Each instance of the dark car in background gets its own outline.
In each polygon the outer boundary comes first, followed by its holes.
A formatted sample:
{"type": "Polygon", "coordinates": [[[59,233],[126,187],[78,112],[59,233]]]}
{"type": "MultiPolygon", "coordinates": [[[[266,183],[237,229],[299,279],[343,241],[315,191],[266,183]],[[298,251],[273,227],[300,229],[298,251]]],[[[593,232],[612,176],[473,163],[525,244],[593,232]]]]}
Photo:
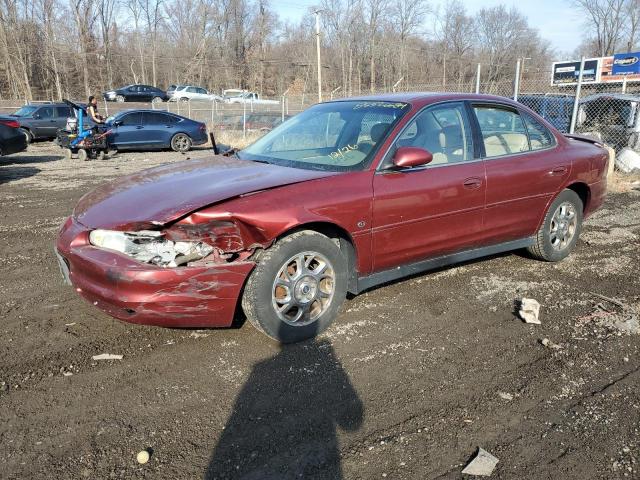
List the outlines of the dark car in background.
{"type": "Polygon", "coordinates": [[[109,91],[103,93],[103,96],[106,101],[127,102],[151,102],[156,103],[168,100],[169,97],[166,92],[156,87],[147,85],[134,84],[122,87],[118,89],[109,91]]]}
{"type": "Polygon", "coordinates": [[[193,145],[201,145],[208,141],[206,124],[171,113],[154,110],[127,110],[107,119],[107,125],[110,129],[109,140],[110,145],[117,150],[132,149],[138,149],[142,150],[171,148],[175,151],[184,152],[190,150],[193,145]]]}
{"type": "Polygon", "coordinates": [[[528,95],[518,95],[518,101],[533,110],[550,123],[562,133],[568,133],[570,126],[575,96],[571,95],[543,94],[530,94],[528,95]]]}
{"type": "Polygon", "coordinates": [[[18,122],[15,120],[4,120],[0,119],[0,156],[8,155],[20,152],[27,148],[27,141],[24,133],[20,130],[18,122]]]}
{"type": "Polygon", "coordinates": [[[20,130],[23,134],[28,142],[35,140],[55,138],[59,129],[65,128],[68,118],[76,116],[73,111],[68,105],[62,103],[32,103],[24,106],[11,115],[0,116],[0,121],[17,121],[20,130]]]}

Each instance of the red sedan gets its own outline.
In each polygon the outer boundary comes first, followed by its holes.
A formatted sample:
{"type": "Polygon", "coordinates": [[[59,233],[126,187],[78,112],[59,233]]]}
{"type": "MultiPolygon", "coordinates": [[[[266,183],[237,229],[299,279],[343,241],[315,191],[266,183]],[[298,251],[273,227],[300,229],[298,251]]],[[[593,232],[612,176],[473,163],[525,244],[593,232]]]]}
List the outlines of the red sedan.
{"type": "Polygon", "coordinates": [[[81,295],[112,316],[131,322],[177,327],[228,327],[241,306],[247,318],[261,331],[280,342],[297,342],[325,330],[338,314],[347,292],[356,294],[375,285],[448,264],[524,247],[536,258],[558,262],[572,251],[580,233],[583,219],[604,203],[608,153],[593,140],[564,136],[526,107],[498,96],[414,93],[347,99],[319,104],[287,121],[244,150],[200,161],[188,161],[154,168],[107,184],[84,196],[61,229],[56,247],[63,273],[81,295]]]}

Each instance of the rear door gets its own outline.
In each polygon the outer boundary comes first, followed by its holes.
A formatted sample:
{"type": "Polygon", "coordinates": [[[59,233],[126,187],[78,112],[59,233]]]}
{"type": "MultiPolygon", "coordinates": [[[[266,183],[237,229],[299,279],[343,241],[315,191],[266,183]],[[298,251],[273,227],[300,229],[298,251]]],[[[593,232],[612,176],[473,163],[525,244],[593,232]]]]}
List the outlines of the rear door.
{"type": "Polygon", "coordinates": [[[146,141],[144,137],[144,133],[143,116],[142,112],[132,112],[124,115],[118,120],[121,124],[112,128],[112,132],[110,142],[117,147],[124,148],[132,148],[141,147],[146,141]]]}
{"type": "Polygon", "coordinates": [[[66,127],[67,119],[74,116],[74,115],[70,107],[66,106],[55,106],[56,119],[55,117],[56,123],[56,134],[58,129],[62,129],[66,127]]]}
{"type": "Polygon", "coordinates": [[[487,181],[486,202],[484,221],[489,243],[500,243],[506,241],[520,239],[533,235],[548,203],[560,188],[570,172],[571,163],[559,153],[555,138],[551,132],[533,117],[509,105],[489,103],[472,105],[481,137],[480,142],[485,160],[487,181]]]}
{"type": "Polygon", "coordinates": [[[449,102],[428,107],[416,116],[401,133],[374,178],[373,236],[374,270],[378,271],[475,246],[483,236],[483,213],[486,185],[484,163],[474,152],[468,108],[463,102],[449,102]],[[420,147],[433,153],[433,161],[427,165],[401,170],[390,168],[393,151],[402,146],[420,147]]]}
{"type": "Polygon", "coordinates": [[[175,117],[161,112],[144,112],[143,119],[144,127],[142,131],[146,146],[157,148],[165,147],[169,147],[171,138],[174,132],[175,117]]]}

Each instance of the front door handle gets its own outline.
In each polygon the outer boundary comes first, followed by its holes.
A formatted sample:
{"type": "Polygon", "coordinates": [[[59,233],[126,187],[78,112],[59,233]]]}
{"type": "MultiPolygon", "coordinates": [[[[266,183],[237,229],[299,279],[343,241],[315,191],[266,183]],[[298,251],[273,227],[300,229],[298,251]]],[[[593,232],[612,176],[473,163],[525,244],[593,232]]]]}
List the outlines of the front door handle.
{"type": "Polygon", "coordinates": [[[137,126],[136,129],[139,129],[137,130],[142,129],[145,127],[141,126],[137,126]]]}
{"type": "Polygon", "coordinates": [[[463,184],[465,188],[470,189],[476,189],[482,186],[482,179],[478,177],[472,177],[466,179],[463,184]]]}
{"type": "Polygon", "coordinates": [[[568,170],[566,166],[557,166],[559,167],[554,167],[552,170],[547,173],[547,175],[552,176],[559,176],[564,175],[567,171],[568,170]]]}

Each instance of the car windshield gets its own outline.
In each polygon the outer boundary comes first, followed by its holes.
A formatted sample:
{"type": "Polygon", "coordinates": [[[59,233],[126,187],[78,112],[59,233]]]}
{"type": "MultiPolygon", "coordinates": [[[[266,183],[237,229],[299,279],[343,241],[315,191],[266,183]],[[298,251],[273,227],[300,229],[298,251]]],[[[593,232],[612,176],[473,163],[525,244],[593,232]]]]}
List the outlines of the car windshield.
{"type": "Polygon", "coordinates": [[[339,101],[316,105],[288,120],[247,148],[238,153],[238,158],[300,168],[333,171],[345,171],[360,170],[368,166],[377,149],[397,122],[409,109],[409,104],[400,102],[372,101],[339,101]]]}
{"type": "Polygon", "coordinates": [[[14,116],[19,117],[26,117],[31,115],[38,107],[36,106],[23,106],[13,114],[14,116]]]}

